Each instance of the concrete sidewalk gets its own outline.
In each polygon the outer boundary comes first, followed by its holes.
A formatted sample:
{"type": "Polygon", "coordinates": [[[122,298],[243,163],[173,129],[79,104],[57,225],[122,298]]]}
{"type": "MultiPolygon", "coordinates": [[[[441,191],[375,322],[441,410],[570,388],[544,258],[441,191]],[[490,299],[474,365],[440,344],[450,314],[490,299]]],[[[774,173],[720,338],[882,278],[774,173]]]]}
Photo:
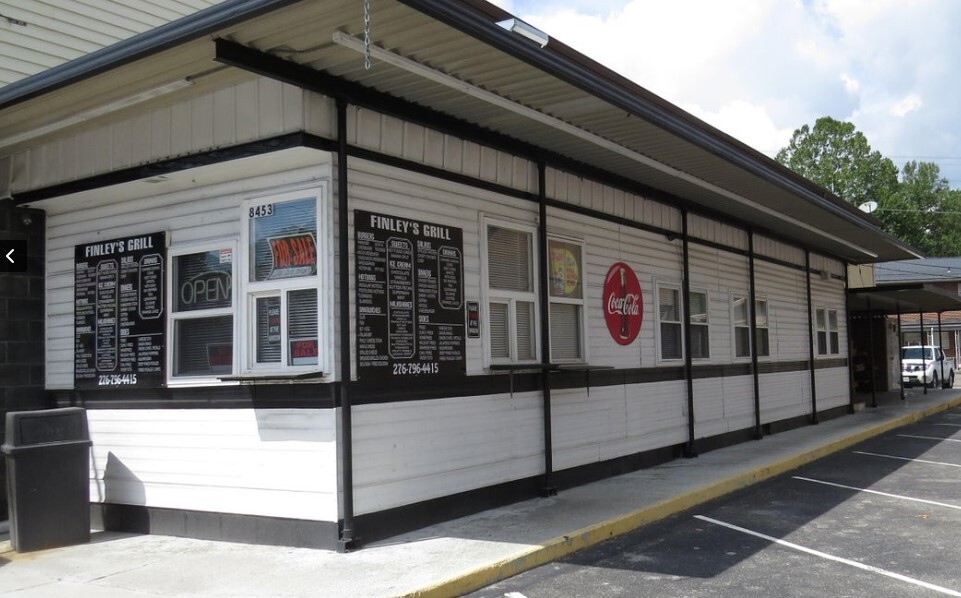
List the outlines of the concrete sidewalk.
{"type": "Polygon", "coordinates": [[[896,393],[880,396],[879,407],[739,445],[568,490],[552,498],[531,500],[426,528],[371,545],[349,555],[318,550],[225,543],[159,536],[95,532],[90,544],[24,554],[12,553],[8,542],[0,543],[0,594],[11,597],[78,598],[233,596],[268,597],[456,596],[762,480],[936,412],[961,405],[959,390],[931,391],[908,391],[906,401],[898,400],[896,393]]]}

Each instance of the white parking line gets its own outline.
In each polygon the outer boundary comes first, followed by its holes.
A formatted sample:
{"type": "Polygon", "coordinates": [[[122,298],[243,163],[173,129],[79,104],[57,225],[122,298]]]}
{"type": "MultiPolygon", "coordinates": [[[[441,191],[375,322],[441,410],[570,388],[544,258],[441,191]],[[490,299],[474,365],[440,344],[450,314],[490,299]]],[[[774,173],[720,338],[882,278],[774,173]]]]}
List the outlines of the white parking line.
{"type": "Polygon", "coordinates": [[[790,548],[828,560],[848,565],[863,570],[906,582],[951,596],[961,597],[961,592],[912,578],[872,566],[819,551],[734,525],[707,517],[699,515],[695,518],[762,539],[790,548]]]}
{"type": "Polygon", "coordinates": [[[919,439],[932,440],[936,440],[952,442],[961,442],[961,439],[957,439],[938,437],[922,436],[918,435],[898,434],[899,437],[919,439]]]}
{"type": "Polygon", "coordinates": [[[961,506],[901,495],[898,495],[840,484],[798,476],[791,476],[795,479],[824,485],[873,494],[888,497],[938,506],[961,510],[961,506]]]}
{"type": "Polygon", "coordinates": [[[945,423],[932,423],[931,425],[937,426],[954,427],[961,427],[961,424],[945,423]]]}
{"type": "Polygon", "coordinates": [[[961,464],[957,464],[932,461],[920,459],[915,459],[897,456],[867,452],[857,451],[852,451],[853,453],[858,454],[893,459],[908,461],[913,462],[930,464],[961,468],[961,464]]]}

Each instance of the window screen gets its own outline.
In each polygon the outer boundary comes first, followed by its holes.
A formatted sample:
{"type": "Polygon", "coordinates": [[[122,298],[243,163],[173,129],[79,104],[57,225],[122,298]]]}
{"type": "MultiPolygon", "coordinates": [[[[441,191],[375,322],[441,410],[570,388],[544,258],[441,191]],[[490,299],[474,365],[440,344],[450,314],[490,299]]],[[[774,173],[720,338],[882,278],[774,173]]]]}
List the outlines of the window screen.
{"type": "Polygon", "coordinates": [[[701,292],[690,292],[690,298],[689,307],[691,330],[691,354],[693,358],[704,359],[709,358],[709,332],[708,299],[707,293],[701,292]]]}
{"type": "Polygon", "coordinates": [[[532,261],[532,235],[528,232],[494,226],[488,226],[488,262],[489,284],[490,289],[524,292],[533,292],[532,261]]]}
{"type": "Polygon", "coordinates": [[[288,365],[318,365],[318,327],[317,322],[318,314],[317,291],[314,289],[290,290],[287,295],[288,350],[288,365]]]}
{"type": "Polygon", "coordinates": [[[660,287],[658,291],[660,328],[661,359],[682,359],[682,328],[680,318],[680,293],[677,289],[660,287]]]}
{"type": "Polygon", "coordinates": [[[231,374],[233,362],[233,317],[228,315],[213,317],[175,320],[174,369],[173,376],[194,376],[231,374]]]}
{"type": "Polygon", "coordinates": [[[489,306],[491,357],[495,359],[506,359],[510,358],[509,320],[509,304],[505,303],[496,303],[492,302],[489,306]]]}
{"type": "Polygon", "coordinates": [[[279,296],[257,298],[255,311],[256,323],[256,332],[255,347],[257,363],[281,363],[281,309],[279,296]]]}
{"type": "Polygon", "coordinates": [[[551,350],[552,360],[576,360],[582,358],[581,349],[582,345],[581,336],[581,306],[576,304],[560,303],[551,303],[550,308],[551,350]]]}

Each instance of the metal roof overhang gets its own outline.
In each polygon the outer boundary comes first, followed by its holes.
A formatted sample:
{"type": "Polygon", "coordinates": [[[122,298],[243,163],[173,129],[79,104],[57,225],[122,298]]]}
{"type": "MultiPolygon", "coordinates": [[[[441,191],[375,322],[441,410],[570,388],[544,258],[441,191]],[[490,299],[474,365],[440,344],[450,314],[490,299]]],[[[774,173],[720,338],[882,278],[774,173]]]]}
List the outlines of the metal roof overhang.
{"type": "Polygon", "coordinates": [[[961,296],[930,284],[918,283],[914,284],[892,285],[849,290],[849,311],[871,311],[875,313],[890,314],[915,312],[937,313],[949,311],[961,310],[961,296]]]}
{"type": "Polygon", "coordinates": [[[559,155],[633,184],[662,200],[745,224],[749,228],[858,264],[920,257],[915,250],[879,229],[877,221],[779,164],[553,39],[544,49],[495,25],[509,14],[481,0],[382,0],[372,6],[371,33],[375,49],[420,66],[414,70],[376,59],[372,69],[365,70],[363,54],[333,41],[335,33],[361,39],[364,26],[361,3],[350,0],[229,0],[224,3],[0,89],[0,131],[14,135],[173,80],[191,78],[194,86],[153,102],[169,102],[205,92],[252,75],[216,63],[213,39],[222,38],[255,50],[427,108],[550,154],[559,155]],[[501,97],[520,109],[514,110],[487,101],[477,90],[501,97]],[[439,78],[425,76],[425,72],[438,73],[439,78]]]}

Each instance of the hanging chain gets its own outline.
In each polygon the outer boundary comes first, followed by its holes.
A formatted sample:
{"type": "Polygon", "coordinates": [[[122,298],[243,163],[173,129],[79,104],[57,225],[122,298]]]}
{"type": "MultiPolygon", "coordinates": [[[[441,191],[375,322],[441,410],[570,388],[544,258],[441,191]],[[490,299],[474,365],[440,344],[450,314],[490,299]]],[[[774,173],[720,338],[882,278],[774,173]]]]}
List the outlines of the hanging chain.
{"type": "Polygon", "coordinates": [[[370,33],[370,11],[369,0],[364,0],[363,4],[364,6],[364,42],[365,46],[364,63],[365,70],[371,70],[370,33]]]}

